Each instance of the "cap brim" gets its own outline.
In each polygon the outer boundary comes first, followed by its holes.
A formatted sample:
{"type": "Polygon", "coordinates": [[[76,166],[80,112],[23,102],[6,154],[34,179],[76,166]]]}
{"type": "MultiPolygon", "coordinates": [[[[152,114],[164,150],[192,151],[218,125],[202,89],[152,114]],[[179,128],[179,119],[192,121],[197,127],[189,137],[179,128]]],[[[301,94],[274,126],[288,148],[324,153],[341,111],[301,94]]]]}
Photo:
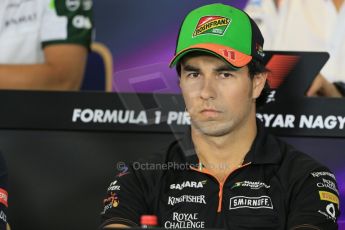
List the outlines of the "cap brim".
{"type": "Polygon", "coordinates": [[[169,65],[170,67],[174,67],[183,56],[188,53],[194,51],[202,51],[213,54],[223,59],[227,62],[233,66],[238,68],[242,67],[246,65],[252,60],[252,56],[242,53],[229,47],[216,44],[196,44],[198,45],[191,46],[177,53],[171,61],[169,65]]]}

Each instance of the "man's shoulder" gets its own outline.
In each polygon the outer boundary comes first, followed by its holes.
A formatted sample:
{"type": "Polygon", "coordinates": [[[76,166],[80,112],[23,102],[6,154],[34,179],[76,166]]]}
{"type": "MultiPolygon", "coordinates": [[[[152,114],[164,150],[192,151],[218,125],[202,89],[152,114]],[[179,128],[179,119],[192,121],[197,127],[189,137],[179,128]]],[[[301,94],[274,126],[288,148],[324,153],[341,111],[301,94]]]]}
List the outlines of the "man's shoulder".
{"type": "Polygon", "coordinates": [[[287,164],[302,164],[307,168],[314,169],[312,168],[319,167],[323,167],[322,164],[308,154],[298,149],[292,145],[281,139],[281,138],[270,135],[270,143],[271,143],[275,142],[279,147],[280,152],[281,156],[281,160],[280,165],[287,164]]]}
{"type": "Polygon", "coordinates": [[[74,1],[66,0],[52,1],[48,1],[44,0],[45,3],[47,7],[51,8],[49,9],[54,9],[56,10],[58,14],[74,14],[87,13],[91,12],[91,11],[93,7],[93,1],[91,0],[84,0],[74,1]],[[48,4],[48,5],[46,4],[47,2],[48,4]]]}
{"type": "Polygon", "coordinates": [[[92,0],[69,1],[65,0],[57,1],[49,1],[51,2],[45,0],[43,8],[41,31],[41,39],[43,47],[50,45],[59,44],[78,44],[89,48],[91,43],[92,31],[93,27],[92,10],[92,0]]]}
{"type": "Polygon", "coordinates": [[[301,151],[297,149],[293,146],[278,138],[276,138],[277,142],[280,147],[281,151],[281,160],[279,164],[279,168],[278,171],[280,176],[283,177],[288,184],[293,184],[299,181],[303,181],[309,178],[318,177],[314,175],[327,175],[335,180],[335,178],[333,174],[328,167],[321,163],[317,160],[308,154],[301,151]]]}
{"type": "Polygon", "coordinates": [[[299,150],[292,145],[278,138],[277,137],[277,141],[280,146],[282,150],[282,154],[283,158],[282,159],[282,163],[293,164],[303,164],[306,168],[311,169],[319,167],[324,167],[323,165],[307,153],[303,152],[304,151],[299,150]]]}

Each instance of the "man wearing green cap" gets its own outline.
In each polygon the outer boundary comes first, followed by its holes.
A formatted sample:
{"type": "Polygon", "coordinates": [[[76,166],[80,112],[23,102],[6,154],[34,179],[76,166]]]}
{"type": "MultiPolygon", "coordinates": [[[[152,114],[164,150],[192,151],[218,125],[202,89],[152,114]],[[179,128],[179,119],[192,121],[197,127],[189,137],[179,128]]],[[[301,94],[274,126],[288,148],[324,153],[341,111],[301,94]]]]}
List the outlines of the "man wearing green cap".
{"type": "Polygon", "coordinates": [[[191,127],[184,137],[172,143],[167,149],[165,153],[135,162],[118,174],[108,188],[108,196],[104,201],[101,227],[108,226],[120,227],[140,225],[140,215],[151,214],[158,216],[159,225],[165,228],[208,228],[245,229],[337,229],[337,218],[339,214],[339,200],[335,177],[327,168],[266,132],[261,124],[256,119],[256,106],[264,100],[267,71],[262,64],[263,52],[263,39],[260,31],[251,18],[241,10],[222,4],[211,4],[193,10],[186,17],[180,29],[175,56],[170,65],[175,66],[180,78],[180,85],[187,109],[191,118],[191,127]]]}

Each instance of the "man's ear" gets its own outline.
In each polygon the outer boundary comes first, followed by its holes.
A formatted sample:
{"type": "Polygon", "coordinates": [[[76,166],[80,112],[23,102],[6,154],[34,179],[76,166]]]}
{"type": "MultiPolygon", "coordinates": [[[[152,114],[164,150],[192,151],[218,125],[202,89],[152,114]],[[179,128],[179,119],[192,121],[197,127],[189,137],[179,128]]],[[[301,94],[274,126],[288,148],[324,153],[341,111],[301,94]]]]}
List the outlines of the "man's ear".
{"type": "Polygon", "coordinates": [[[265,73],[261,73],[254,75],[253,82],[253,98],[255,99],[259,97],[265,85],[267,78],[268,74],[266,71],[265,73]]]}

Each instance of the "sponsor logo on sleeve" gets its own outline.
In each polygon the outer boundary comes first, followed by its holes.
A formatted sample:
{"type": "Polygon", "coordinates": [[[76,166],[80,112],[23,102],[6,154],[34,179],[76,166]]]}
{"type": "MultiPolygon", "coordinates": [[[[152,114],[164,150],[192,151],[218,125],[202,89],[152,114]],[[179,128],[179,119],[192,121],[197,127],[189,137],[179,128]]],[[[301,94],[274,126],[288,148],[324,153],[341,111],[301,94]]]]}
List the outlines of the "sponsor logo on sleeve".
{"type": "Polygon", "coordinates": [[[203,180],[205,181],[198,181],[200,182],[192,181],[183,181],[182,183],[172,184],[170,185],[170,189],[173,190],[183,190],[185,188],[204,188],[202,187],[206,184],[207,180],[203,180]]]}
{"type": "Polygon", "coordinates": [[[83,10],[87,11],[91,10],[91,9],[93,5],[93,1],[91,0],[83,0],[82,4],[83,6],[83,10]]]}
{"type": "Polygon", "coordinates": [[[66,0],[66,6],[69,11],[75,11],[80,7],[81,1],[82,0],[66,0]]]}
{"type": "Polygon", "coordinates": [[[319,191],[320,199],[321,200],[323,200],[331,202],[337,204],[339,208],[339,200],[338,196],[330,192],[324,191],[319,191]]]}
{"type": "Polygon", "coordinates": [[[174,206],[175,204],[182,203],[195,203],[206,204],[205,197],[204,195],[195,196],[191,195],[183,195],[179,197],[175,197],[169,196],[168,199],[168,205],[174,206]]]}
{"type": "Polygon", "coordinates": [[[7,191],[1,188],[0,189],[0,203],[1,203],[7,207],[8,207],[8,195],[7,191]]]}
{"type": "Polygon", "coordinates": [[[333,203],[331,203],[326,206],[326,210],[324,211],[318,210],[318,214],[319,212],[320,214],[325,216],[328,219],[330,219],[334,221],[335,223],[336,221],[336,210],[333,203]]]}
{"type": "Polygon", "coordinates": [[[113,192],[111,192],[108,198],[107,198],[103,200],[104,206],[104,210],[103,208],[102,214],[103,214],[109,209],[118,207],[119,203],[120,202],[117,194],[113,192]]]}
{"type": "Polygon", "coordinates": [[[80,29],[90,29],[92,28],[92,24],[90,18],[87,17],[82,15],[77,15],[72,19],[72,23],[75,28],[80,29]]]}
{"type": "Polygon", "coordinates": [[[322,178],[322,181],[321,181],[317,183],[317,187],[322,188],[327,188],[334,191],[338,196],[339,194],[339,192],[337,188],[335,183],[333,181],[322,178]]]}
{"type": "Polygon", "coordinates": [[[108,188],[107,191],[119,191],[120,189],[120,185],[115,184],[117,183],[117,180],[116,180],[112,182],[111,183],[108,188]]]}
{"type": "Polygon", "coordinates": [[[230,198],[230,205],[229,209],[249,208],[252,209],[259,209],[264,208],[273,209],[273,205],[270,197],[266,196],[255,197],[237,196],[230,198]]]}
{"type": "Polygon", "coordinates": [[[7,222],[7,217],[5,213],[4,213],[2,209],[0,212],[0,219],[4,221],[6,224],[7,222]]]}
{"type": "Polygon", "coordinates": [[[244,181],[240,182],[236,182],[231,188],[232,189],[240,187],[247,187],[251,189],[255,190],[263,188],[267,188],[266,189],[270,188],[270,185],[265,184],[264,182],[256,181],[244,181]]]}
{"type": "Polygon", "coordinates": [[[205,221],[200,221],[198,217],[198,213],[183,213],[173,212],[172,216],[172,220],[166,221],[164,224],[164,228],[171,229],[180,229],[191,228],[200,229],[205,228],[205,221]]]}
{"type": "Polygon", "coordinates": [[[326,171],[322,171],[320,172],[312,172],[311,175],[316,178],[326,176],[328,176],[334,179],[335,181],[336,179],[334,175],[334,174],[331,173],[326,171]]]}

